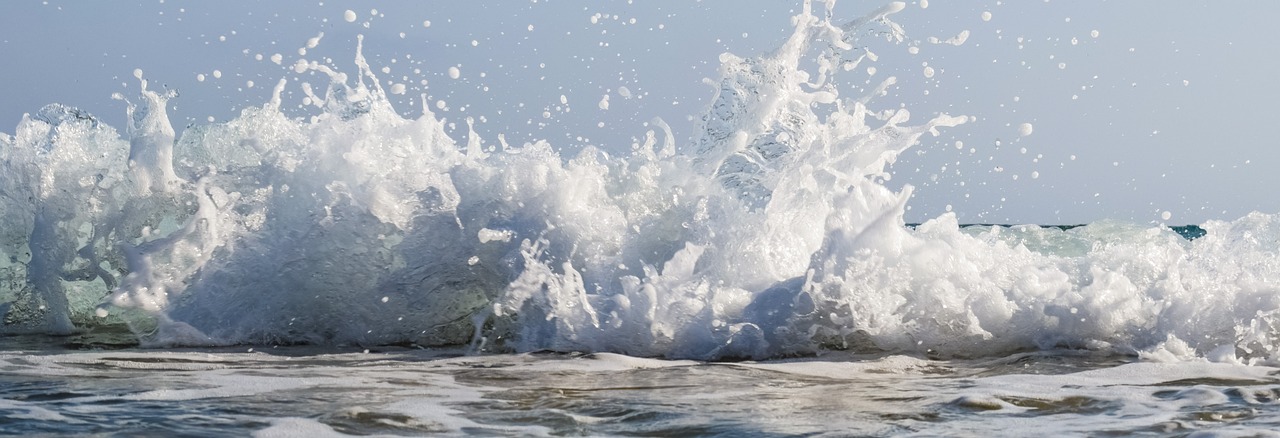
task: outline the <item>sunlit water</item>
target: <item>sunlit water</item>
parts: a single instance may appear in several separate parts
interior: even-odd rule
[[[73,106],[48,105],[0,137],[0,291],[5,353],[0,354],[0,430],[17,433],[120,433],[455,434],[1024,434],[1039,430],[1093,434],[1216,432],[1258,433],[1274,426],[1277,383],[1271,367],[1280,356],[1280,216],[1263,214],[1181,228],[1104,221],[1076,227],[962,226],[951,213],[908,227],[902,219],[912,188],[886,188],[886,166],[923,138],[974,119],[946,113],[916,120],[907,107],[880,100],[897,81],[890,75],[852,97],[835,82],[875,55],[858,43],[863,37],[902,41],[904,31],[889,18],[905,6],[897,2],[849,22],[805,3],[789,39],[769,54],[747,57],[723,54],[714,93],[689,144],[678,144],[667,123],[654,119],[626,155],[589,148],[568,157],[546,141],[513,146],[503,139],[451,138],[435,113],[405,119],[395,108],[357,45],[354,71],[303,58],[292,69],[324,87],[279,81],[273,98],[232,120],[174,131],[165,110],[174,93],[154,90],[138,70],[139,95],[125,97],[130,118],[123,134]],[[281,111],[281,92],[289,86],[303,89],[315,114],[294,118]]]

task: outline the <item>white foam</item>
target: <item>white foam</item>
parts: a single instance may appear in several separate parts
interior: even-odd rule
[[[269,427],[253,432],[252,436],[261,438],[313,437],[317,438],[332,437],[344,437],[349,435],[340,433],[329,426],[313,419],[296,417],[285,417],[272,419]]]
[[[481,243],[498,242],[509,242],[515,235],[511,230],[493,230],[486,228],[482,228],[478,234],[478,239]]]
[[[813,359],[738,364],[738,366],[806,376],[811,376],[835,379],[865,378],[869,373],[884,378],[888,378],[893,375],[914,375],[937,374],[940,369],[945,368],[944,364],[908,356],[892,355],[878,358],[859,358],[841,357],[835,360]]]
[[[451,125],[432,110],[457,111],[440,98],[413,119],[398,114],[357,44],[355,73],[343,73],[329,63],[297,61],[292,71],[329,78],[327,88],[279,81],[270,100],[226,122],[194,126],[178,139],[163,109],[173,94],[139,87],[124,139],[115,130],[58,105],[21,121],[14,136],[0,136],[0,162],[4,165],[0,202],[0,260],[20,260],[0,284],[20,284],[44,310],[22,313],[23,302],[5,303],[7,313],[37,331],[68,333],[75,329],[74,315],[101,315],[133,325],[149,345],[212,345],[261,342],[473,344],[479,349],[604,351],[681,358],[764,358],[841,348],[949,355],[1002,355],[1025,349],[1071,347],[1186,360],[1201,358],[1249,363],[1280,360],[1280,303],[1269,285],[1280,283],[1280,251],[1267,243],[1280,234],[1280,215],[1252,214],[1233,222],[1209,222],[1206,236],[1190,243],[1166,228],[1100,223],[1069,231],[1032,228],[961,229],[950,211],[911,230],[902,225],[912,187],[888,188],[888,167],[905,150],[971,118],[944,114],[921,118],[897,102],[878,103],[898,81],[891,74],[852,97],[834,85],[843,54],[831,46],[854,48],[862,34],[910,44],[890,15],[905,7],[896,3],[840,26],[806,8],[793,21],[795,29],[776,51],[748,58],[726,53],[696,131],[677,135],[661,120],[650,121],[628,154],[606,154],[590,146],[566,157],[545,141],[489,147],[468,121],[464,143],[450,137]],[[281,112],[281,97],[289,86],[298,86],[318,114],[300,119]],[[1033,125],[1024,122],[1016,132],[1030,136]],[[549,107],[541,123],[556,120]],[[610,91],[597,104],[607,110]]]

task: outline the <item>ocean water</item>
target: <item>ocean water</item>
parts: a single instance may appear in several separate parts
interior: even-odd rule
[[[532,353],[477,356],[460,349],[417,349],[386,347],[363,350],[305,347],[229,348],[93,351],[52,349],[40,344],[35,351],[11,350],[0,355],[5,384],[0,393],[4,432],[16,434],[237,435],[274,436],[403,435],[566,436],[684,436],[1017,435],[1049,430],[1063,435],[1184,435],[1207,431],[1220,436],[1270,436],[1278,425],[1276,368],[1196,361],[1158,362],[1083,350],[1044,350],[991,358],[934,360],[916,356],[830,353],[815,357],[738,362],[711,362],[639,358],[609,353]]]
[[[176,92],[155,89],[139,70],[122,131],[75,107],[51,103],[0,136],[0,431],[12,433],[244,434],[725,435],[934,435],[1023,434],[1046,429],[1079,434],[1265,434],[1276,425],[1280,319],[1280,216],[1265,213],[1183,227],[1103,221],[1076,226],[962,225],[951,212],[916,225],[903,218],[913,188],[890,189],[888,166],[923,138],[976,119],[961,115],[914,117],[906,106],[881,101],[897,79],[883,74],[864,95],[848,95],[834,81],[873,57],[860,38],[904,39],[892,17],[906,6],[895,2],[857,19],[803,2],[788,38],[768,54],[722,55],[711,98],[689,143],[679,142],[668,124],[656,118],[624,155],[589,147],[570,155],[545,140],[519,145],[470,133],[455,139],[423,95],[421,117],[403,117],[357,45],[353,71],[302,58],[292,69],[325,82],[321,87],[279,80],[272,98],[228,121],[174,129],[166,111]],[[301,118],[282,111],[282,91],[303,88],[315,114]]]

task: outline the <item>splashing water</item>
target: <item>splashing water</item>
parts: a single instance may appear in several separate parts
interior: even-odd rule
[[[314,62],[295,65],[331,78],[324,95],[307,94],[323,112],[307,121],[288,118],[280,110],[281,80],[272,100],[225,123],[190,127],[177,139],[164,108],[177,93],[151,91],[140,73],[141,99],[128,103],[127,139],[78,109],[53,104],[21,120],[14,135],[0,138],[0,290],[5,332],[67,333],[97,326],[126,323],[145,345],[222,345],[243,343],[470,344],[481,350],[611,351],[633,355],[707,359],[776,357],[834,350],[919,352],[946,357],[1000,355],[1023,350],[1062,347],[1096,349],[1159,359],[1278,360],[1280,353],[1280,230],[1276,216],[1260,214],[1205,225],[1207,236],[1189,242],[1170,230],[1103,222],[1071,230],[1031,227],[961,228],[950,212],[911,230],[902,221],[911,186],[896,192],[883,186],[887,166],[922,137],[969,120],[945,114],[913,122],[906,108],[875,109],[893,76],[863,96],[841,96],[834,79],[874,54],[859,46],[859,36],[902,41],[904,30],[889,18],[905,6],[897,2],[853,22],[840,23],[805,2],[790,37],[774,52],[753,58],[723,55],[714,95],[691,145],[679,146],[661,119],[625,157],[590,148],[566,158],[546,142],[486,149],[474,131],[459,145],[428,106],[417,120],[398,115],[357,46],[355,78]]]

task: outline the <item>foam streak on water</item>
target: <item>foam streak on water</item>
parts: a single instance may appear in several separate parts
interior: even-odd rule
[[[590,351],[694,359],[767,358],[841,350],[918,353],[947,357],[1001,356],[1020,351],[1066,347],[1142,356],[1158,360],[1276,361],[1280,352],[1280,251],[1277,215],[1254,214],[1230,223],[1209,222],[1206,236],[1189,243],[1170,230],[1103,222],[1069,230],[1029,228],[961,229],[949,213],[909,230],[902,220],[912,190],[885,188],[886,166],[923,137],[969,120],[945,114],[915,120],[905,107],[876,101],[897,82],[891,76],[863,96],[841,96],[836,77],[874,55],[859,46],[858,38],[903,39],[903,29],[889,19],[905,5],[896,2],[862,19],[838,23],[805,2],[792,35],[774,52],[752,58],[724,54],[712,99],[690,144],[681,145],[659,119],[626,156],[589,148],[569,158],[545,142],[514,146],[469,135],[461,142],[445,134],[445,121],[429,111],[413,120],[398,115],[357,47],[355,75],[301,60],[293,68],[321,72],[331,80],[322,96],[309,84],[278,84],[274,99],[225,123],[193,126],[177,138],[163,109],[171,94],[142,89],[124,136],[75,108],[53,105],[21,120],[14,133],[0,138],[0,300],[5,332],[64,333],[126,323],[146,346],[318,343],[464,345],[486,351]],[[300,85],[321,110],[309,119],[291,119],[279,110],[281,89]]]
[[[460,350],[387,349],[370,352],[318,350],[311,346],[250,350],[209,347],[201,351],[15,352],[0,353],[0,417],[9,433],[71,435],[99,433],[208,435],[253,433],[257,436],[432,435],[540,436],[553,435],[714,435],[757,436],[830,434],[851,435],[1023,435],[1048,428],[1063,434],[1169,435],[1203,431],[1234,436],[1265,436],[1278,425],[1280,384],[1273,368],[1199,362],[1147,363],[1080,351],[1054,351],[972,361],[937,361],[905,356],[862,356],[835,354],[822,358],[770,362],[710,363],[646,359],[610,354],[529,354],[464,356]]]

